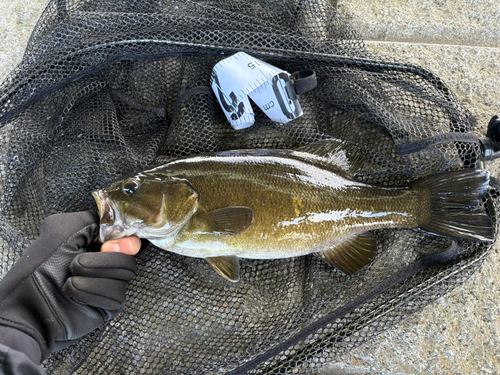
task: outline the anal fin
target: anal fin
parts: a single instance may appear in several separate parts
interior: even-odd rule
[[[349,275],[353,274],[372,262],[376,255],[376,242],[374,237],[370,232],[365,232],[357,235],[326,251],[314,254],[323,259],[332,266]]]
[[[205,258],[214,269],[225,278],[232,282],[236,282],[239,281],[239,258],[235,256],[221,256],[217,257],[211,257]]]

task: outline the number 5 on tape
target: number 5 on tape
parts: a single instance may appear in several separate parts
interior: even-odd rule
[[[316,78],[314,72],[310,71],[296,73],[292,75],[280,69],[253,57],[243,52],[240,52],[221,61],[214,66],[211,78],[211,86],[228,120],[234,129],[244,129],[254,124],[254,113],[249,98],[255,102],[270,119],[281,124],[288,122],[302,115],[303,113],[297,97],[298,91],[304,92],[316,87]],[[293,80],[302,80],[302,85],[294,86]]]

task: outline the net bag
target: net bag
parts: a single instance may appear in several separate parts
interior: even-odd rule
[[[249,1],[101,0],[54,0],[49,3],[31,37],[22,62],[0,86],[0,278],[4,275],[38,234],[42,219],[54,213],[97,209],[90,191],[105,186],[122,175],[153,167],[177,157],[224,150],[266,148],[294,149],[322,139],[337,138],[355,143],[365,150],[366,162],[355,177],[361,181],[388,186],[403,186],[417,179],[449,170],[482,166],[482,145],[472,130],[476,120],[439,78],[418,66],[370,54],[359,36],[326,0]],[[439,237],[414,230],[375,230],[378,254],[373,263],[354,275],[346,276],[314,256],[272,260],[248,260],[242,264],[240,283],[231,283],[217,275],[203,259],[187,258],[149,245],[138,255],[139,273],[129,285],[127,306],[118,317],[61,352],[55,353],[43,365],[49,374],[244,374],[312,373],[456,287],[473,274],[491,249],[491,244]],[[209,85],[212,69],[216,63],[240,50],[288,72],[314,70],[318,87],[299,97],[304,115],[282,126],[273,122],[255,107],[255,125],[240,131],[230,126]],[[493,185],[482,203],[495,224],[499,193]]]

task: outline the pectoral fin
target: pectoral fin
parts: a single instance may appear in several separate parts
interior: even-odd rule
[[[353,274],[372,262],[376,255],[376,242],[374,236],[368,232],[361,233],[350,239],[345,241],[331,249],[320,253],[316,253],[317,256],[323,259],[329,264],[349,275]]]
[[[238,207],[228,207],[203,213],[192,218],[192,230],[199,232],[225,234],[236,234],[242,232],[250,226],[253,220],[253,210],[247,207]]]
[[[235,282],[239,281],[239,258],[235,256],[222,256],[218,257],[213,257],[205,258],[214,269],[220,274],[231,282]]]

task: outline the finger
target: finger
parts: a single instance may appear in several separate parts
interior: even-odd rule
[[[63,292],[68,296],[79,302],[84,304],[109,310],[118,310],[126,303],[126,282],[117,280],[91,278],[75,276],[67,280],[63,287]]]
[[[139,252],[141,245],[141,241],[138,237],[134,236],[130,236],[128,237],[124,237],[117,240],[108,241],[103,244],[101,248],[101,252],[118,252],[130,255],[135,255]]]
[[[116,253],[108,252],[104,253],[100,252],[94,253],[88,252],[77,255],[70,264],[70,270],[73,275],[100,278],[104,278],[128,281],[132,279],[137,272],[137,266],[136,259],[132,256],[121,253]]]
[[[89,211],[82,211],[84,212],[61,213],[52,215],[44,219],[41,226],[41,236],[46,236],[50,238],[60,239],[65,241],[69,236],[92,224],[98,223],[98,219],[94,213]]]
[[[70,251],[80,252],[82,248],[88,245],[98,232],[98,227],[97,220],[93,213],[88,210],[83,212],[76,212],[51,215],[42,222],[40,235],[23,255],[30,256],[30,263],[35,262],[39,264],[44,261],[48,257],[50,253],[55,251],[63,245],[67,246]]]

